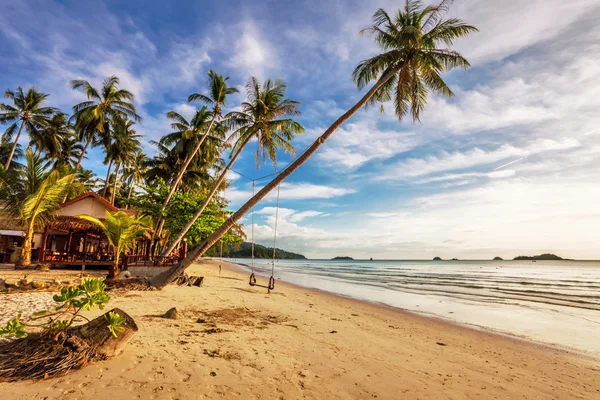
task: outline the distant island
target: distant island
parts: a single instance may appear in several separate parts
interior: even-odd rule
[[[237,248],[224,248],[223,255],[224,257],[233,258],[252,258],[252,250],[251,248],[252,244],[248,242],[244,242]],[[273,257],[273,248],[266,247],[255,243],[254,248],[254,257],[258,259],[268,259]],[[303,255],[287,251],[277,248],[275,254],[275,259],[305,259],[307,258]]]
[[[514,260],[564,260],[563,258],[558,256],[554,254],[546,253],[544,253],[544,254],[532,256],[518,256],[513,259]]]
[[[496,261],[499,260],[503,261],[503,258],[498,256],[497,256],[492,259]]]
[[[337,256],[331,259],[332,260],[355,260],[351,257],[347,256]]]
[[[439,257],[435,257],[434,256],[433,261],[440,261],[443,259]]]

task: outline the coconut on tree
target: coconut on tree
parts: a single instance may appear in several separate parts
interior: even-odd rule
[[[172,281],[225,234],[239,219],[311,157],[326,141],[333,133],[364,106],[393,101],[395,113],[399,120],[403,120],[408,114],[414,120],[418,120],[425,107],[430,93],[452,98],[453,93],[441,77],[443,73],[455,68],[467,68],[470,64],[461,54],[451,48],[456,40],[477,31],[474,27],[457,18],[443,18],[452,2],[445,0],[437,5],[422,6],[421,2],[414,0],[406,0],[405,7],[391,16],[383,9],[377,10],[373,16],[373,24],[360,33],[372,38],[382,52],[372,58],[362,61],[354,70],[353,79],[360,90],[374,82],[368,91],[361,97],[359,101],[341,116],[298,157],[232,215],[224,224],[192,251],[176,266],[153,279],[153,285],[162,287]]]

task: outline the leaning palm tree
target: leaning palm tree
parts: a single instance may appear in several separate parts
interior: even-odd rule
[[[64,196],[72,189],[72,182],[75,174],[66,175],[62,175],[59,170],[53,170],[39,183],[39,187],[25,199],[19,210],[19,217],[25,228],[25,235],[17,267],[28,267],[31,262],[31,253],[33,237],[36,228],[44,227],[52,218],[58,209]]]
[[[207,112],[205,110],[201,110],[195,115],[190,124],[180,115],[174,112],[167,113],[167,117],[174,120],[173,127],[175,129],[182,130],[191,134],[196,135],[203,132],[201,138],[184,162],[175,181],[171,185],[170,191],[162,204],[161,213],[164,213],[165,209],[173,195],[177,189],[189,165],[198,153],[205,139],[209,136],[216,121],[221,119],[223,107],[226,107],[226,101],[228,96],[238,92],[237,88],[228,86],[227,82],[230,77],[224,77],[216,73],[212,69],[208,71],[208,82],[209,96],[199,93],[191,94],[188,98],[188,102],[199,101],[212,107],[212,111],[210,114],[210,121],[207,127],[203,118],[198,118]],[[157,223],[157,232],[159,234],[164,221],[161,217]]]
[[[161,256],[166,256],[172,252],[205,209],[219,189],[226,175],[249,142],[254,139],[257,143],[256,156],[256,164],[258,169],[260,160],[266,161],[267,156],[272,162],[276,168],[276,151],[281,148],[286,153],[294,155],[294,148],[290,142],[296,134],[301,134],[305,131],[301,124],[294,120],[294,117],[299,115],[298,107],[299,103],[285,98],[287,86],[282,80],[266,80],[261,87],[257,78],[251,77],[246,86],[246,92],[248,100],[241,105],[242,110],[229,113],[226,117],[225,123],[235,130],[227,140],[234,143],[231,152],[231,159],[229,163],[223,170],[201,206],[192,218],[169,246],[165,248]]]
[[[129,118],[137,122],[141,122],[141,117],[137,114],[135,106],[133,105],[134,95],[130,91],[119,88],[119,78],[114,75],[105,79],[100,90],[95,89],[87,80],[75,80],[71,81],[72,89],[76,90],[83,89],[88,100],[78,104],[73,107],[75,123],[76,128],[79,133],[80,140],[85,143],[79,160],[76,166],[76,170],[80,166],[90,144],[101,143],[106,146],[109,142],[110,137],[109,132],[116,118],[126,119]]]
[[[147,216],[136,217],[123,211],[111,212],[107,211],[104,220],[88,215],[79,215],[78,217],[93,223],[101,229],[113,250],[113,265],[109,272],[108,278],[117,278],[121,254],[134,249],[136,239],[145,232],[151,229],[151,219]]]
[[[409,112],[414,121],[418,119],[425,106],[430,91],[447,98],[454,95],[442,78],[441,74],[454,68],[467,68],[470,63],[459,53],[450,49],[455,40],[469,35],[478,29],[456,18],[443,19],[453,0],[443,0],[439,5],[423,7],[418,0],[406,0],[404,9],[400,10],[391,17],[384,9],[379,9],[373,16],[373,24],[361,32],[371,37],[383,52],[360,63],[353,72],[353,78],[360,90],[372,82],[376,82],[359,101],[338,119],[299,156],[249,200],[218,229],[193,250],[175,267],[156,277],[153,281],[154,286],[162,287],[174,279],[223,236],[239,219],[311,157],[326,140],[345,122],[366,105],[393,100],[397,117],[402,120]]]
[[[218,122],[215,125],[215,113],[208,110],[204,105],[201,109],[196,112],[189,122],[181,115],[173,111],[167,112],[167,117],[173,121],[171,126],[175,131],[161,138],[160,143],[168,146],[173,145],[171,151],[175,153],[184,160],[175,179],[171,183],[170,189],[162,205],[160,213],[164,213],[169,202],[176,190],[181,184],[182,180],[191,167],[194,160],[197,165],[201,159],[208,160],[214,160],[218,155],[218,150],[224,140],[226,132],[224,125]],[[159,237],[164,223],[164,218],[159,217],[156,223],[155,233]],[[204,147],[202,153],[199,152],[201,145],[209,138]]]
[[[15,91],[9,90],[5,91],[5,97],[12,100],[13,105],[0,103],[0,124],[10,123],[9,127],[4,131],[3,138],[10,141],[16,130],[17,134],[11,152],[4,166],[5,170],[8,170],[11,163],[21,134],[24,127],[31,137],[38,129],[42,129],[48,125],[51,116],[58,112],[58,108],[42,106],[49,95],[38,92],[35,88],[30,88],[25,94],[20,86]],[[19,127],[17,132],[17,126]]]

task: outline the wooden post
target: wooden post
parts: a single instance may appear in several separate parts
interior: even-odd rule
[[[44,229],[38,260],[40,261],[38,262],[43,262],[45,259],[45,252],[47,244],[48,235],[49,231],[49,225],[47,225]]]
[[[186,258],[187,254],[187,239],[184,239],[183,242],[180,254],[180,259],[182,259]]]
[[[67,257],[67,261],[71,261],[70,257],[71,255],[71,248],[72,242],[73,230],[71,229],[70,228],[69,232],[67,244],[66,249]]]
[[[87,253],[87,244],[88,238],[88,234],[87,230],[84,237],[83,250],[83,256],[81,274],[81,276],[82,278],[85,270],[85,265]]]

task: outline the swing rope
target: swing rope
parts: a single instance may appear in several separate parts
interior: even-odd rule
[[[223,252],[223,237],[221,237],[220,242],[220,250],[219,269],[219,277],[221,277],[222,266]],[[222,216],[224,221],[226,220],[225,215],[225,206],[222,211]],[[226,189],[223,189],[223,199],[226,199]]]
[[[267,287],[269,295],[271,290],[273,290],[275,285],[274,272],[276,256],[276,245],[278,222],[279,205],[280,193],[280,187],[278,184],[277,190],[276,211],[274,225],[273,253],[271,273],[268,286]],[[256,279],[254,271],[254,209],[253,207],[252,212],[251,244],[252,251],[251,272],[249,283],[252,286],[262,286],[256,284]],[[252,183],[253,191],[253,195],[254,197],[255,186],[255,182],[253,179]]]
[[[249,280],[249,285],[254,286],[256,283],[256,279],[254,271],[254,257],[255,259],[254,252],[254,218],[255,210],[253,206],[252,210],[251,231],[251,274]],[[255,194],[255,180],[252,180],[252,188],[253,198]]]

